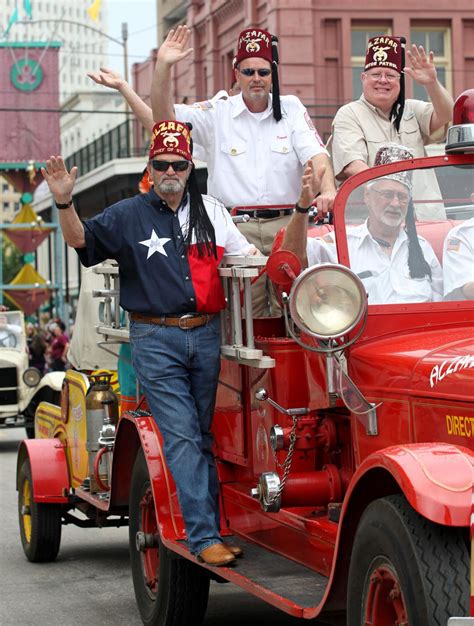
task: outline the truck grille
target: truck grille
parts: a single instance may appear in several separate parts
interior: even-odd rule
[[[17,372],[16,368],[0,368],[0,405],[16,404],[18,400],[17,391]]]

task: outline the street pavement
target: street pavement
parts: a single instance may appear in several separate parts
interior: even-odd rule
[[[17,447],[24,435],[24,429],[0,429],[0,509],[1,513],[0,558],[1,593],[0,598],[0,626],[138,626],[142,623],[135,602],[128,557],[128,528],[82,529],[71,525],[63,526],[61,548],[57,559],[54,563],[40,564],[29,563],[23,553],[18,529],[17,496],[15,483]],[[212,583],[205,626],[255,626],[290,626],[316,623],[293,618],[230,584]]]

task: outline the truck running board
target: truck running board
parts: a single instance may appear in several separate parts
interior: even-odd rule
[[[296,562],[237,536],[225,536],[225,541],[242,549],[244,554],[242,558],[236,559],[234,567],[210,567],[200,563],[200,566],[208,569],[222,578],[227,580],[289,614],[300,618],[305,617],[305,610],[317,607],[322,601],[328,582],[328,578]],[[179,541],[164,541],[167,547],[188,559],[198,561],[189,554],[185,542]]]

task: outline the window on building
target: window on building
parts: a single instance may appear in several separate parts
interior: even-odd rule
[[[9,203],[7,202],[3,202],[3,208],[6,212],[9,208]]]
[[[452,92],[452,82],[451,78],[452,74],[451,51],[450,29],[445,27],[416,26],[411,29],[411,44],[422,45],[427,52],[433,51],[436,65],[438,78],[442,85],[446,87],[448,91]],[[413,98],[421,100],[427,100],[428,98],[426,91],[422,85],[412,81],[413,87]]]
[[[359,26],[353,26],[351,30],[351,57],[352,79],[352,92],[354,100],[359,98],[362,93],[362,88],[360,75],[364,68],[365,62],[365,58],[368,40],[379,35],[391,35],[391,28],[387,25],[361,25]]]
[[[8,192],[8,188],[9,188],[8,184],[4,183],[2,185],[2,191],[4,192]]]
[[[20,203],[19,202],[15,202],[14,204],[14,208],[15,212],[19,212],[21,207]]]

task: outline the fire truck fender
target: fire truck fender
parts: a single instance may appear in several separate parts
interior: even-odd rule
[[[33,439],[21,441],[17,458],[17,489],[21,488],[18,482],[21,467],[27,459],[30,464],[34,501],[38,503],[68,503],[67,495],[70,485],[67,463],[64,446],[58,438],[53,439]]]
[[[323,601],[324,609],[330,611],[344,608],[350,557],[359,521],[364,511],[372,501],[392,494],[403,493],[409,503],[420,515],[433,522],[448,526],[470,527],[471,503],[473,484],[474,452],[464,447],[441,443],[413,444],[382,449],[364,459],[353,476],[348,487],[341,512],[339,529],[331,574],[326,597]]]
[[[142,449],[146,461],[154,498],[155,509],[161,537],[163,541],[180,539],[184,538],[184,526],[177,498],[175,485],[165,461],[161,436],[152,416],[142,416],[136,417],[125,411],[119,422],[115,442],[112,466],[111,495],[111,505],[128,506],[130,494],[131,480],[134,464],[138,454]]]
[[[387,495],[383,482],[396,483],[397,489],[403,493],[413,508],[421,515],[432,522],[449,526],[469,526],[470,520],[473,482],[474,452],[467,448],[445,443],[430,443],[395,446],[378,451],[365,459],[354,475],[349,486],[345,503],[349,505],[351,500],[360,496],[361,490],[368,489],[370,494],[376,494],[370,500],[380,497],[376,492],[382,490],[381,496]]]

